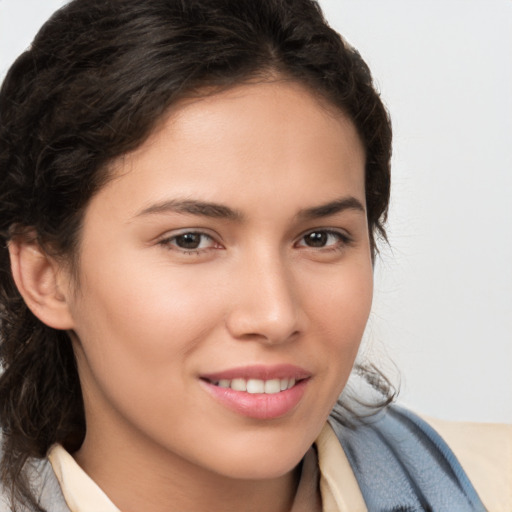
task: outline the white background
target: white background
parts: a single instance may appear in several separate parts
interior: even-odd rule
[[[401,401],[426,414],[452,419],[512,422],[512,2],[508,0],[320,0],[329,21],[366,59],[392,116],[394,130],[393,185],[389,228],[390,248],[384,248],[376,269],[376,296],[363,351],[392,376],[401,373]],[[0,0],[0,77],[4,74],[14,57],[26,47],[45,18],[64,2],[60,0]]]

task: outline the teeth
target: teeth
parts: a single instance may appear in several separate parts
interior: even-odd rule
[[[267,394],[273,394],[277,393],[281,391],[280,386],[280,380],[278,379],[271,379],[273,380],[269,380],[265,381],[264,386],[264,392]]]
[[[296,381],[294,378],[288,379],[272,379],[268,380],[235,378],[231,380],[223,379],[212,383],[222,388],[230,388],[236,391],[243,391],[252,394],[275,394],[291,388],[295,385]]]
[[[265,391],[265,383],[263,380],[255,379],[249,379],[247,382],[247,392],[252,394],[259,393],[264,393]]]
[[[246,391],[247,389],[247,381],[244,379],[239,378],[231,380],[231,386],[230,384],[231,389],[238,391]]]

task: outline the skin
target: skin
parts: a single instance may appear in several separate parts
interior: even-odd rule
[[[167,511],[171,502],[174,510],[239,510],[243,501],[245,510],[286,511],[290,506],[298,483],[295,468],[320,431],[350,373],[369,313],[372,295],[372,266],[365,209],[364,151],[353,124],[340,112],[327,106],[300,85],[284,81],[242,85],[204,98],[179,103],[142,147],[118,160],[113,169],[115,177],[94,196],[86,210],[81,238],[78,284],[64,269],[57,270],[59,298],[66,308],[85,401],[87,426],[85,442],[74,458],[122,511]],[[250,418],[226,408],[208,393],[199,376],[240,366],[286,364],[298,365],[311,375],[299,404],[283,416],[265,420]],[[237,214],[213,217],[204,211],[178,211],[168,203],[182,200],[215,203]],[[316,207],[349,198],[352,206],[336,212],[312,211]],[[200,232],[197,250],[183,249],[183,233]]]

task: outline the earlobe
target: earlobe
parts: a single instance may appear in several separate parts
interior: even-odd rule
[[[45,324],[53,328],[61,330],[68,330],[73,328],[73,320],[70,313],[67,298],[67,290],[62,290],[62,283],[59,282],[60,268],[56,261],[45,252],[36,241],[26,239],[18,237],[9,241],[9,250],[12,274],[16,285],[25,302],[34,315]]]

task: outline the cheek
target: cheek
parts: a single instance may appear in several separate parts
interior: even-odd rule
[[[310,286],[308,292],[304,296],[309,298],[306,308],[309,312],[309,319],[315,332],[315,337],[318,341],[317,350],[318,354],[322,353],[322,361],[336,396],[342,389],[348,378],[359,348],[371,309],[373,290],[373,273],[371,264],[343,269],[337,273],[333,273],[329,279],[325,279],[320,287],[318,279]]]
[[[174,356],[174,352],[183,352],[192,350],[201,332],[210,329],[218,317],[218,302],[209,296],[213,294],[210,287],[202,286],[202,279],[188,269],[183,270],[153,267],[144,271],[144,265],[130,265],[119,261],[117,266],[105,267],[89,273],[82,300],[75,309],[74,316],[77,320],[77,332],[81,338],[96,340],[100,343],[104,340],[109,340],[108,347],[102,346],[103,351],[120,344],[126,355],[131,354],[142,361],[153,357],[158,361]]]
[[[199,278],[174,272],[172,280],[164,277],[168,272],[145,272],[140,267],[128,269],[121,262],[117,268],[105,266],[99,271],[89,273],[81,296],[74,305],[75,331],[80,341],[74,344],[84,388],[91,392],[91,401],[97,401],[99,396],[105,396],[109,402],[122,408],[125,414],[135,414],[156,421],[155,414],[173,416],[181,406],[182,395],[180,388],[190,374],[194,353],[201,345],[201,340],[217,326],[219,317],[219,302],[214,300],[212,292],[204,289]]]
[[[307,298],[307,309],[319,328],[323,329],[327,339],[341,346],[348,344],[359,343],[370,313],[373,293],[373,270],[370,263],[366,264],[357,262],[330,272],[324,276],[316,275],[306,283],[306,287],[303,296]]]
[[[197,287],[175,275],[172,282],[141,271],[129,275],[123,271],[113,271],[95,276],[94,281],[90,280],[81,300],[75,304],[76,334],[75,350],[88,411],[108,417],[112,407],[131,423],[159,438],[170,424],[174,425],[188,407],[184,387],[189,382],[192,371],[193,354],[200,345],[205,333],[214,328],[218,315],[215,302],[207,300]],[[198,310],[202,314],[198,322]]]

